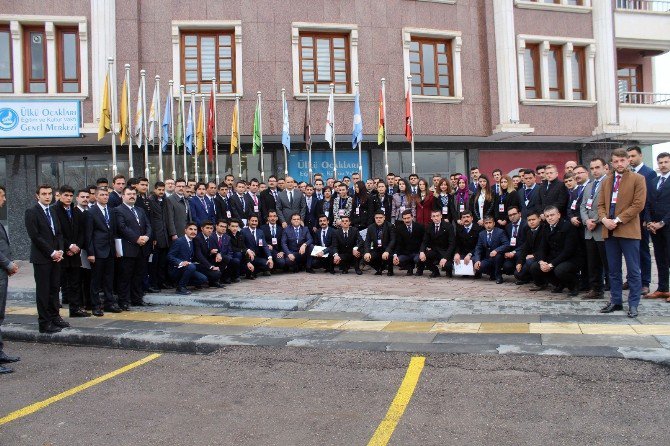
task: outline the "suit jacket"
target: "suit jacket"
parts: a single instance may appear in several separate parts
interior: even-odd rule
[[[266,223],[269,211],[273,210],[277,211],[277,203],[270,189],[266,189],[260,193],[261,209],[261,223]]]
[[[298,226],[298,237],[296,237],[295,228],[291,224],[282,232],[281,242],[282,250],[285,255],[292,254],[296,254],[303,243],[307,245],[306,255],[310,255],[313,244],[313,240],[308,229],[304,226]]]
[[[265,224],[260,227],[264,234],[266,243],[268,246],[272,246],[274,253],[282,251],[281,241],[282,243],[282,235],[284,230],[280,224],[276,222],[275,227],[275,237],[272,236],[271,228],[269,224]],[[273,238],[276,238],[275,243],[271,243]]]
[[[185,196],[179,197],[175,194],[174,194],[167,198],[166,203],[168,214],[168,218],[166,224],[168,235],[170,238],[174,236],[182,237],[187,223],[193,220],[189,202]]]
[[[569,190],[568,200],[564,215],[569,219],[573,217],[577,217],[581,221],[581,206],[586,188],[590,185],[591,181],[588,181],[586,185],[578,186],[571,190]]]
[[[135,207],[139,219],[139,223],[130,209],[125,204],[114,209],[113,213],[116,223],[117,237],[122,240],[122,245],[123,257],[132,257],[147,256],[152,252],[151,243],[149,242],[142,246],[137,244],[137,239],[141,236],[148,236],[151,240],[152,234],[152,228],[148,217],[141,208]]]
[[[385,221],[380,228],[374,223],[367,227],[366,238],[364,244],[364,253],[381,252],[386,252],[390,254],[394,253],[396,241],[396,232],[392,224]],[[379,240],[381,240],[381,246],[379,246]],[[382,232],[378,236],[378,231]],[[407,233],[406,227],[403,227]]]
[[[443,197],[439,194],[434,197],[433,202],[433,210],[438,210],[442,212],[442,217],[450,222],[454,222],[458,219],[457,214],[456,206],[454,196],[448,194]]]
[[[455,241],[455,231],[452,224],[441,221],[437,234],[435,231],[435,226],[432,222],[426,226],[423,241],[420,248],[420,252],[425,252],[429,249],[435,250],[441,258],[444,258],[449,260],[453,259],[456,244]]]
[[[646,200],[646,181],[643,176],[627,170],[623,174],[619,185],[617,202],[615,207],[614,218],[618,217],[622,221],[617,226],[612,235],[617,237],[635,239],[641,239],[641,225],[639,214],[644,211]],[[614,180],[614,173],[610,173],[603,182],[601,191],[598,202],[598,219],[609,218],[610,212],[612,192]],[[604,239],[609,238],[609,231],[603,225],[602,234]]]
[[[534,259],[539,259],[542,242],[542,238],[544,233],[544,225],[537,227],[533,232],[527,224],[524,231],[524,242],[519,256],[517,256],[517,264],[523,265],[525,262],[528,255],[533,255]]]
[[[113,208],[117,207],[123,203],[122,196],[117,193],[113,190],[110,190],[109,194],[108,207]]]
[[[417,223],[413,222],[411,226],[411,234],[403,223],[396,223],[395,233],[396,237],[395,244],[395,250],[394,254],[403,255],[415,255],[419,253],[425,232],[424,226]]]
[[[517,207],[521,211],[519,198],[518,191],[510,192],[505,192],[497,196],[497,203],[495,207],[495,220],[504,220],[509,222],[508,212],[511,207]]]
[[[658,177],[653,181],[649,182],[650,188],[648,191],[648,200],[646,206],[646,221],[653,222],[659,222],[663,221],[665,225],[670,225],[670,177],[666,179],[663,185],[660,189],[657,189],[658,182],[660,177]]]
[[[543,210],[548,206],[556,206],[560,213],[564,213],[568,203],[569,193],[563,182],[557,179],[548,184],[546,181],[539,185],[539,201],[540,209]]]
[[[405,195],[399,193],[395,193],[392,198],[392,203],[391,218],[397,220],[401,220],[402,216],[401,208],[405,207],[404,210],[411,210],[413,218],[416,220],[416,204],[415,200],[411,199],[407,199]]]
[[[233,253],[244,254],[246,251],[246,243],[240,229],[235,235],[231,231],[227,231],[230,238],[231,248]]]
[[[195,262],[195,247],[192,241],[190,249],[185,235],[175,240],[169,249],[167,257],[170,270],[172,272],[178,269],[179,264],[184,261]]]
[[[5,274],[7,274],[12,263],[12,254],[10,245],[10,241],[8,235],[4,226],[0,222],[0,266]]]
[[[311,201],[311,206],[307,206],[307,199],[305,196],[305,214],[304,223],[305,227],[310,228],[310,229],[318,226],[317,209],[319,200],[317,200],[316,196],[312,194]]]
[[[603,241],[602,232],[602,224],[598,216],[598,207],[599,195],[602,190],[602,184],[605,178],[604,175],[598,183],[596,190],[594,192],[594,187],[596,187],[596,180],[591,180],[585,187],[579,207],[580,215],[580,219],[584,224],[584,239],[593,239],[596,241]],[[587,228],[585,222],[590,219],[593,219],[596,224],[596,228],[592,231]]]
[[[210,237],[210,246],[214,247],[222,257],[223,264],[228,264],[232,257],[234,252],[232,247],[230,235],[224,233],[219,240],[219,237],[215,230]]]
[[[491,234],[491,239],[490,244],[487,240],[488,231],[485,228],[479,232],[477,244],[473,253],[472,261],[476,262],[489,258],[489,254],[493,251],[497,251],[499,253],[503,253],[507,251],[509,247],[509,240],[504,230],[497,227],[494,227]]]
[[[456,248],[455,252],[459,254],[462,258],[469,254],[473,255],[476,246],[479,238],[479,233],[483,228],[473,221],[470,231],[467,233],[465,226],[457,225],[455,232],[456,244]]]
[[[65,207],[61,203],[57,203],[51,207],[52,216],[58,219],[63,236],[64,255],[60,266],[67,267],[77,267],[81,266],[81,258],[79,254],[73,255],[68,255],[67,252],[71,245],[76,245],[81,249],[85,249],[85,221],[81,212],[75,212],[76,207],[71,205],[70,210],[72,215],[72,219],[68,218]]]
[[[513,224],[509,223],[505,228],[505,232],[507,237],[509,241],[509,247],[506,252],[514,251],[519,256],[524,244],[527,231],[526,232],[527,223],[523,220],[519,220],[515,239],[515,246],[512,245]]]
[[[268,247],[265,241],[265,237],[264,233],[260,228],[256,228],[256,235],[255,240],[250,227],[246,227],[241,230],[241,234],[245,244],[246,249],[254,251],[255,255],[266,259],[271,256],[271,252]]]
[[[539,192],[539,188],[542,186],[536,184],[529,192],[524,186],[519,189],[517,193],[518,193],[519,203],[522,216],[522,219],[526,219],[527,216],[532,212],[541,212],[540,203]]]
[[[194,248],[194,255],[196,262],[208,269],[213,266],[214,260],[215,255],[211,254],[211,249],[218,249],[216,242],[214,242],[208,237],[206,238],[200,231],[193,240]]]
[[[145,196],[140,195],[142,194],[137,193],[136,206],[144,210],[145,214],[149,216],[150,216],[150,210],[149,197],[145,195]]]
[[[293,198],[290,204],[288,198],[288,193],[285,189],[279,193],[277,201],[277,210],[280,224],[285,222],[290,225],[291,215],[296,213],[299,214],[304,223],[306,212],[306,203],[304,195],[299,189],[295,188],[293,190]]]
[[[214,208],[213,203],[208,202],[209,199],[205,197],[201,197],[204,201],[204,205],[200,197],[196,196],[190,197],[190,208],[192,212],[193,221],[198,225],[199,229],[204,221],[212,222],[214,225],[216,217]]]
[[[217,221],[221,219],[228,219],[232,218],[232,213],[230,213],[229,205],[228,201],[228,197],[222,197],[218,192],[214,199],[215,213]]]
[[[102,210],[96,205],[88,210],[90,218],[87,230],[87,251],[89,255],[102,259],[116,256],[115,247],[116,223],[114,215],[113,209],[107,207],[109,218],[109,226],[107,225]]]
[[[575,255],[577,251],[578,241],[578,230],[568,220],[562,219],[556,224],[556,226],[552,232],[549,224],[545,224],[542,230],[540,248],[536,260],[540,261],[543,260],[556,266],[566,261],[575,261]]]
[[[431,223],[431,214],[435,206],[435,198],[433,194],[429,192],[422,202],[418,194],[416,197],[416,221],[420,224],[427,225]]]
[[[475,193],[469,197],[469,208],[473,215],[474,222],[477,222],[485,217],[491,216],[496,219],[497,215],[498,197],[493,194],[492,193],[491,200],[484,200],[483,213],[480,213],[478,197]]]
[[[321,239],[322,233],[323,228],[319,228],[314,234],[313,241],[314,245],[326,247],[324,254],[331,254],[331,248],[332,243],[336,230],[330,226],[326,228],[326,232],[325,236],[323,240]]]
[[[253,212],[253,203],[250,198],[246,193],[241,198],[237,193],[233,193],[229,198],[228,202],[232,217],[241,220],[248,220]]]
[[[357,247],[358,251],[362,253],[363,251],[363,241],[358,230],[351,227],[348,230],[348,237],[344,238],[344,232],[342,228],[336,229],[330,245],[330,250],[334,255],[340,253],[344,255],[351,255],[354,247]]]
[[[256,201],[254,201],[254,197],[249,191],[244,195],[248,198],[247,202],[251,207],[251,213],[257,215],[259,219],[259,225],[260,225],[266,222],[262,218],[264,212],[261,199],[259,195],[256,196]]]
[[[63,250],[63,235],[57,218],[51,212],[54,228],[53,232],[45,212],[38,202],[32,207],[28,208],[25,212],[25,222],[26,230],[31,241],[30,262],[36,264],[47,264],[53,262],[51,255],[54,251]]]
[[[392,196],[387,194],[381,197],[376,193],[371,194],[371,198],[373,211],[373,216],[375,212],[381,211],[385,213],[386,221],[391,222],[392,210]]]
[[[167,222],[169,218],[167,207],[167,198],[163,197],[161,201],[154,193],[149,198],[148,202],[149,204],[149,213],[153,234],[153,238],[156,242],[156,247],[162,249],[169,247],[169,239],[167,227]]]
[[[325,201],[325,199],[317,202],[316,212],[317,218],[321,215],[325,215],[328,217],[329,225],[332,225],[334,221],[332,206],[333,206],[332,200]]]
[[[353,205],[353,201],[352,197],[347,197],[346,199],[342,199],[339,195],[333,197],[332,201],[333,213],[333,222],[339,222],[342,216],[349,216],[351,221],[351,217]],[[344,203],[344,206],[341,205]]]

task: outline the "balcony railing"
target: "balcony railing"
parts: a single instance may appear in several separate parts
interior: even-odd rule
[[[619,92],[619,99],[620,103],[625,104],[651,105],[666,106],[670,106],[670,93],[659,93],[637,92]]]
[[[617,0],[617,9],[640,11],[653,12],[670,12],[670,1],[650,0]]]

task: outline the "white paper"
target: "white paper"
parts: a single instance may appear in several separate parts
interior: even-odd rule
[[[316,245],[315,245],[311,253],[311,256],[316,257],[317,257],[317,254],[326,250],[327,248],[322,246]],[[329,254],[325,252],[321,258],[325,258],[328,257]]]
[[[116,255],[119,256],[123,256],[122,239],[118,238],[116,239],[115,240],[115,245]]]
[[[467,265],[461,260],[462,261],[458,264],[454,263],[454,275],[470,276],[474,276],[474,270],[473,266],[474,266],[472,261],[470,261]]]
[[[89,261],[88,258],[86,250],[82,249],[80,252],[81,262],[81,267],[87,269],[91,269],[91,266]]]

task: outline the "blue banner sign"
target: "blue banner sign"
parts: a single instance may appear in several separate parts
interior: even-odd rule
[[[38,101],[28,100],[0,100],[0,138],[43,138],[66,137],[80,137],[81,114],[79,101],[51,100]]]
[[[293,151],[289,154],[288,167],[289,175],[298,181],[307,181],[309,173],[308,158],[308,151],[300,150],[302,151]],[[358,150],[343,150],[336,153],[337,165],[337,174],[339,178],[346,176],[350,177],[352,173],[358,172]],[[320,173],[326,178],[333,176],[333,165],[332,152],[328,151],[312,151],[312,166],[313,174]],[[363,181],[369,177],[370,165],[370,159],[368,151],[362,151]]]

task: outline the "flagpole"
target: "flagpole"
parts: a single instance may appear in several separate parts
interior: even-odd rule
[[[149,174],[148,135],[147,121],[146,96],[146,71],[141,69],[140,74],[141,78],[142,94],[142,102],[143,126],[144,136],[143,134],[144,142],[144,163],[145,165],[144,174],[146,178],[149,178]]]
[[[385,78],[381,78],[382,86],[382,99],[383,105],[384,127],[384,153],[385,171],[385,175],[388,175],[389,171],[388,158],[387,135],[386,120],[387,120],[386,115],[386,101],[385,82]]]
[[[261,176],[261,182],[265,182],[264,162],[263,155],[264,151],[263,146],[263,141],[262,118],[262,104],[261,93],[259,90],[257,93],[258,98],[259,118],[260,142],[260,154]]]
[[[283,146],[284,154],[285,167],[284,172],[285,177],[288,176],[288,158],[286,146]],[[282,126],[283,124],[284,105],[285,99],[285,88],[281,88],[282,100]]]
[[[213,136],[214,140],[215,156],[215,178],[217,185],[220,184],[219,168],[218,149],[218,134],[217,117],[216,94],[217,91],[216,86],[216,78],[214,77],[212,78],[213,98],[214,102],[213,107],[214,130],[214,134]]]
[[[241,116],[239,106],[239,101],[240,97],[237,93],[235,96],[235,105],[237,112],[237,126],[236,131],[238,139],[238,151],[239,173],[239,179],[242,179],[242,170],[241,149],[241,145],[240,124]]]
[[[159,181],[164,181],[163,166],[162,143],[162,124],[160,106],[161,108],[160,93],[160,76],[156,74],[155,79],[155,92],[156,100],[154,105],[156,112],[156,121],[158,133],[158,159],[159,163],[158,178]]]
[[[193,89],[191,92],[191,101],[190,105],[192,120],[191,119],[192,133],[192,149],[194,153],[194,177],[196,182],[199,181],[198,163],[197,144],[197,132],[195,128],[196,124],[195,107],[195,92]],[[195,139],[196,145],[193,144],[193,139]]]
[[[332,117],[333,117],[331,125],[332,129],[332,140],[333,168],[333,177],[337,182],[337,173],[336,150],[336,142],[335,123],[335,119],[334,98],[333,101]],[[332,82],[330,85],[330,93],[331,97],[334,97],[334,85]]]
[[[308,152],[308,168],[309,182],[312,182],[313,169],[312,166],[312,155],[311,132],[311,122],[308,122],[308,126],[310,126],[310,136],[309,140],[307,144]],[[307,95],[307,113],[311,121],[310,97],[311,87],[306,87]]]
[[[412,76],[408,74],[407,78],[408,82],[408,86],[410,109],[410,115],[411,137],[410,141],[411,145],[411,158],[412,174],[416,174],[415,153],[414,136],[413,115],[412,92]]]
[[[115,97],[114,93],[115,77],[113,71],[114,61],[114,57],[108,57],[108,76],[109,80],[108,87],[108,93],[110,97],[110,113],[112,145],[112,172],[114,177],[118,174],[117,157],[116,144],[115,127],[115,119],[114,115],[115,107]],[[101,115],[100,120],[105,118]]]
[[[202,145],[203,143],[204,163],[204,174],[205,182],[209,182],[208,163],[208,157],[206,139],[206,130],[203,128],[203,138]],[[205,107],[205,94],[201,92],[201,113],[205,113],[206,108]],[[205,126],[205,118],[203,115],[203,127]]]
[[[182,123],[183,157],[183,175],[186,182],[188,182],[188,166],[186,144],[185,140],[186,136],[186,124],[185,105],[184,100],[185,86],[180,84],[180,103],[182,118]]]
[[[172,179],[175,180],[177,179],[176,172],[176,156],[175,150],[174,119],[174,115],[173,111],[174,103],[174,90],[173,92],[174,81],[169,79],[170,109],[170,117],[171,139],[171,150],[172,172]]]
[[[126,80],[127,87],[126,92],[127,92],[128,110],[128,126],[129,132],[128,139],[129,143],[128,147],[129,167],[128,173],[130,178],[134,176],[134,167],[132,149],[133,144],[132,140],[132,136],[134,132],[132,121],[131,105],[130,98],[131,100],[130,85],[130,64],[125,64]]]
[[[359,169],[359,173],[362,180],[363,176],[362,157],[362,134],[361,136],[361,140],[359,140],[358,145],[358,149]],[[355,87],[358,94],[360,94],[360,90],[359,83],[357,80],[355,83]]]

